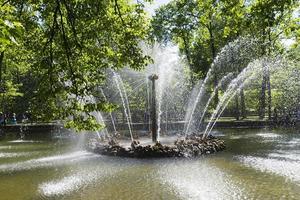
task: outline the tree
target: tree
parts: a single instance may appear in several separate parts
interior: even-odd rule
[[[159,41],[172,41],[178,43],[182,51],[185,55],[190,66],[193,71],[199,74],[206,74],[218,52],[226,43],[238,37],[243,19],[244,15],[243,2],[239,0],[231,1],[226,0],[220,1],[211,0],[207,1],[185,0],[175,0],[177,1],[172,1],[158,10],[152,21],[153,33]],[[218,71],[215,69],[213,80],[215,88],[218,84]],[[215,104],[218,104],[218,92],[216,92],[215,99]]]
[[[138,44],[146,37],[148,26],[146,15],[143,10],[143,4],[130,2],[126,0],[115,0],[93,1],[89,0],[53,1],[40,0],[36,1],[13,1],[6,2],[6,5],[13,6],[16,10],[13,16],[19,18],[23,25],[25,33],[22,39],[26,54],[31,56],[25,59],[30,62],[30,70],[24,75],[34,77],[30,106],[33,111],[45,120],[61,119],[68,121],[67,125],[78,129],[98,129],[102,127],[91,113],[96,110],[110,112],[114,106],[102,99],[97,103],[90,98],[104,82],[107,68],[117,69],[127,66],[137,69],[143,68],[151,59],[143,54]],[[20,53],[16,48],[13,53]]]
[[[0,9],[0,67],[0,87],[1,93],[0,91],[1,111],[6,111],[4,110],[8,105],[4,103],[10,100],[9,99],[22,95],[17,91],[21,84],[16,84],[11,77],[13,76],[11,68],[8,68],[5,59],[11,53],[11,49],[15,49],[18,44],[20,36],[23,30],[22,24],[17,20],[16,13],[16,8],[7,1],[5,2],[1,2]]]
[[[288,0],[272,1],[274,0],[253,0],[249,1],[237,0],[231,1],[227,0],[191,1],[175,0],[158,10],[152,22],[154,29],[154,33],[160,41],[161,38],[178,43],[181,49],[186,49],[182,51],[186,56],[189,63],[194,72],[205,74],[218,53],[227,43],[232,41],[241,36],[246,36],[250,35],[254,38],[258,38],[261,44],[261,57],[266,56],[271,56],[284,52],[280,41],[282,37],[289,37],[290,34],[297,38],[297,23],[293,22],[292,15],[293,9],[298,6],[298,1]],[[265,114],[265,107],[268,106],[268,114],[271,119],[271,106],[272,104],[270,79],[268,70],[265,66],[261,88],[260,105],[259,113],[262,119]],[[213,77],[214,87],[216,87],[218,80],[218,76],[223,69],[214,70]],[[243,116],[245,116],[244,112],[245,108],[244,91],[241,89],[241,105]],[[183,38],[180,33],[188,33],[188,40]],[[215,97],[215,105],[218,101],[218,91]],[[266,91],[268,91],[268,103],[266,105]],[[180,41],[189,41],[184,43]],[[243,70],[239,68],[238,72]]]
[[[152,37],[161,42],[167,43],[171,41],[179,44],[181,52],[185,55],[187,60],[188,64],[193,71],[197,71],[193,57],[193,48],[192,50],[193,35],[195,31],[198,27],[198,21],[199,21],[196,8],[198,4],[193,0],[179,0],[175,1],[172,1],[164,6],[163,6],[157,10],[154,17],[151,22],[152,26]],[[194,80],[193,73],[191,73],[191,81],[193,84]]]
[[[255,0],[250,2],[249,8],[248,21],[248,26],[250,27],[250,31],[255,37],[259,38],[264,45],[262,45],[262,56],[266,55],[271,56],[278,48],[279,41],[284,33],[285,29],[289,28],[291,21],[292,13],[294,8],[297,4],[297,1],[289,0]],[[271,86],[270,81],[269,70],[264,66],[263,81],[262,79],[260,102],[259,115],[261,119],[265,117],[266,97],[266,89],[268,92],[268,98],[267,102],[268,108],[268,116],[271,120],[272,111],[271,113],[272,107]]]

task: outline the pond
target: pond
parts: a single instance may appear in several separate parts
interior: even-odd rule
[[[300,195],[300,134],[296,130],[240,129],[226,129],[213,132],[226,141],[227,149],[223,152],[212,155],[190,159],[186,158],[146,159],[118,158],[98,155],[88,152],[79,144],[80,138],[66,139],[52,139],[41,137],[33,137],[20,140],[14,134],[0,140],[0,199],[30,200],[41,199],[87,199],[91,200],[106,199],[198,199],[297,199]]]

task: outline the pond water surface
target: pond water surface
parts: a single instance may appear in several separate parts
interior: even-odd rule
[[[57,199],[75,200],[80,199],[96,200],[101,199],[120,199],[124,200],[135,199],[210,199],[300,199],[300,134],[295,130],[271,130],[263,129],[257,130],[227,129],[214,132],[226,141],[227,149],[223,152],[208,156],[190,159],[184,158],[148,159],[117,158],[98,155],[89,152],[75,144],[77,139],[72,142],[64,139],[47,139],[39,137],[21,140],[13,136],[6,137],[0,140],[0,199],[7,200],[13,199],[18,200]]]

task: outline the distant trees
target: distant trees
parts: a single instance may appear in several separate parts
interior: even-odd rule
[[[125,0],[65,0],[55,1],[37,0],[33,1],[15,0],[4,1],[0,0],[0,104],[2,112],[10,111],[21,112],[30,111],[38,118],[45,120],[61,119],[67,121],[69,126],[79,129],[100,129],[101,127],[90,113],[94,111],[111,111],[113,106],[103,98],[96,102],[89,99],[104,82],[107,68],[118,69],[127,66],[136,69],[141,69],[151,61],[150,57],[144,55],[140,47],[141,41],[156,40],[163,42],[173,42],[178,44],[191,69],[191,84],[195,83],[197,79],[205,77],[213,61],[227,43],[241,37],[257,38],[262,45],[259,51],[260,55],[272,56],[286,52],[281,43],[283,38],[293,38],[299,45],[299,18],[295,18],[292,13],[299,4],[297,0],[208,0],[204,1],[196,0],[174,0],[157,10],[151,22],[144,11],[144,6],[141,1],[133,2]],[[266,72],[261,81],[260,95],[255,94],[259,102],[259,112],[262,119],[265,114],[265,107],[268,106],[268,115],[271,116],[272,107],[278,100],[278,93],[272,94],[271,79],[266,68]],[[236,65],[229,64],[213,70],[212,86],[218,85],[222,71],[230,70],[236,74],[244,68],[247,63]],[[237,102],[238,111],[244,118],[247,102],[247,93],[241,90]],[[290,59],[295,59],[299,58],[295,44],[288,53]],[[215,97],[214,104],[217,104],[221,93],[217,91]],[[276,96],[274,104],[272,97]]]
[[[186,57],[189,64],[194,73],[198,74],[205,75],[216,56],[227,43],[243,36],[251,38],[257,38],[261,45],[260,56],[273,56],[285,52],[281,43],[281,39],[289,37],[299,30],[299,20],[293,19],[293,12],[299,5],[299,1],[287,0],[282,0],[278,1],[272,0],[249,0],[251,1],[237,0],[232,1],[226,0],[209,0],[205,1],[195,0],[174,0],[157,10],[152,22],[153,30],[153,34],[158,40],[178,43],[182,53]],[[267,68],[265,68],[261,88],[261,92],[258,98],[259,102],[259,114],[260,118],[264,118],[265,114],[265,108],[267,107],[269,119],[271,118],[272,110],[272,98],[270,77]],[[240,108],[242,108],[241,114],[245,118],[245,100],[243,88],[240,93],[241,104]],[[219,77],[220,71],[215,70],[213,83],[214,87],[217,85]],[[239,72],[248,64],[245,64],[233,70]],[[215,97],[215,104],[218,104],[218,94]],[[237,112],[239,113],[239,102],[237,102]]]
[[[186,1],[179,0],[177,1],[172,1],[158,10],[152,21],[153,31],[158,40],[171,41],[178,43],[183,53],[186,57],[191,68],[195,73],[205,75],[218,52],[225,44],[238,36],[241,28],[240,24],[244,22],[240,19],[244,16],[244,10],[242,2],[237,0],[233,1],[222,1],[210,0],[206,1],[184,0]],[[214,86],[218,85],[218,74],[215,70],[214,77]],[[215,97],[215,105],[218,101],[218,91]]]
[[[247,23],[250,28],[251,34],[257,38],[259,38],[264,45],[262,45],[262,56],[265,55],[269,56],[281,50],[279,44],[280,40],[284,35],[292,24],[292,12],[296,4],[296,1],[290,0],[268,1],[269,0],[258,0],[253,2],[250,6],[249,18]],[[265,68],[261,87],[260,103],[259,114],[260,118],[264,118],[265,114],[265,108],[267,104],[267,106],[269,119],[271,119],[272,108],[272,103],[271,86],[269,73],[267,68]],[[268,97],[266,101],[266,90]]]

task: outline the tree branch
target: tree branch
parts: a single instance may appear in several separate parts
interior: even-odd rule
[[[118,2],[118,0],[114,0],[115,4],[115,12],[118,14],[120,19],[121,19],[123,25],[126,25],[123,19],[122,15]]]
[[[4,2],[3,3],[1,6],[2,7],[6,5],[8,3],[9,3],[10,0],[8,0]]]
[[[72,32],[73,33],[76,45],[81,49],[82,49],[82,47],[78,40],[76,28],[76,24],[75,22],[76,18],[74,13],[72,9],[70,7],[65,0],[62,0],[62,2],[64,5],[67,11],[68,22],[69,22]]]
[[[77,98],[79,92],[78,87],[76,83],[77,83],[75,74],[72,66],[71,59],[72,58],[70,58],[72,54],[71,51],[68,40],[65,29],[64,25],[63,16],[60,6],[60,4],[59,0],[57,0],[57,4],[59,9],[58,10],[60,17],[61,28],[63,41],[64,45],[65,53],[66,51],[67,62],[70,70],[71,76],[72,84],[75,88],[75,94]]]

